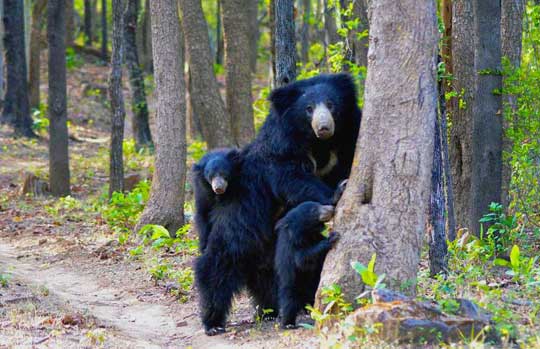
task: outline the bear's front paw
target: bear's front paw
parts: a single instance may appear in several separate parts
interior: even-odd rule
[[[338,204],[337,203],[341,198],[346,188],[348,181],[348,179],[344,179],[339,183],[337,188],[334,193],[334,199],[333,197],[334,204]]]
[[[329,236],[328,237],[328,241],[331,246],[334,246],[337,241],[339,240],[340,236],[340,234],[336,232],[330,232]]]
[[[205,330],[205,334],[209,336],[213,336],[221,334],[226,332],[224,327],[213,327]]]

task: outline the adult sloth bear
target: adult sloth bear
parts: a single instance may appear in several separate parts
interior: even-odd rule
[[[211,227],[204,252],[195,262],[196,283],[199,289],[203,324],[208,335],[213,335],[223,332],[233,296],[245,286],[249,290],[259,311],[270,309],[277,310],[277,290],[273,268],[276,239],[274,225],[284,208],[288,210],[305,201],[314,201],[326,205],[335,204],[335,190],[339,181],[347,178],[349,174],[361,117],[357,106],[355,86],[351,78],[346,74],[324,75],[297,82],[274,91],[270,97],[272,109],[255,140],[241,151],[239,175],[229,182],[226,191],[208,214],[207,226]]]

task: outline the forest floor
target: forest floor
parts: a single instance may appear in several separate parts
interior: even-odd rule
[[[281,331],[272,323],[254,321],[252,308],[246,295],[237,298],[228,324],[229,330],[225,335],[209,337],[204,334],[198,315],[197,292],[191,292],[180,301],[168,291],[168,285],[154,281],[147,272],[144,259],[134,257],[129,253],[130,245],[119,245],[117,236],[102,219],[96,206],[106,189],[109,116],[106,85],[109,69],[95,62],[82,65],[79,60],[77,69],[68,70],[68,82],[72,195],[67,199],[59,201],[50,197],[34,197],[20,194],[25,174],[29,172],[46,179],[48,171],[48,141],[46,132],[41,132],[40,140],[11,139],[11,132],[5,125],[0,128],[0,348],[81,348],[92,347],[115,348],[229,348],[314,347],[308,330]],[[127,115],[126,120],[126,138],[130,137],[129,91],[125,89]],[[193,256],[187,256],[183,262],[186,266],[191,266]],[[42,81],[47,82],[46,71],[42,69]],[[41,93],[46,95],[47,90],[44,82]],[[141,163],[131,166],[127,164],[128,172]],[[145,169],[135,168],[139,174]]]

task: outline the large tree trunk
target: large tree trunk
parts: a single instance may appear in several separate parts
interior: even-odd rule
[[[441,15],[444,26],[444,33],[442,43],[441,55],[445,64],[446,70],[448,74],[452,74],[453,70],[452,61],[452,0],[441,0]],[[445,85],[445,90],[448,90]],[[446,86],[447,81],[445,81]]]
[[[66,13],[66,46],[69,47],[73,46],[74,41],[75,37],[75,29],[74,16],[75,12],[74,7],[74,0],[66,0],[66,5],[65,9]]]
[[[303,7],[302,25],[301,32],[301,60],[305,65],[309,60],[310,38],[309,24],[309,20],[311,16],[311,0],[302,0]]]
[[[501,48],[500,33],[501,7],[499,1],[483,0],[474,0],[473,5],[475,16],[474,54],[475,80],[472,132],[472,149],[471,210],[472,229],[475,234],[480,234],[480,225],[479,221],[487,211],[491,202],[499,202],[501,198],[502,172],[502,112],[501,95],[493,91],[500,91],[502,84],[500,72],[501,66]]]
[[[321,289],[335,283],[342,287],[346,299],[352,302],[364,289],[360,276],[351,268],[350,262],[357,261],[366,264],[374,252],[378,258],[375,267],[377,274],[386,273],[386,281],[390,288],[403,288],[414,294],[416,279],[425,228],[430,190],[435,118],[437,105],[436,58],[438,33],[435,4],[430,0],[402,0],[397,4],[395,0],[373,0],[371,4],[370,39],[368,68],[362,125],[353,167],[345,192],[337,207],[333,228],[342,235],[335,248],[327,255],[317,295],[317,305],[321,306]]]
[[[258,9],[259,0],[253,0],[249,2],[248,9],[249,27],[250,25],[249,34],[250,56],[250,67],[252,73],[256,73],[257,60],[258,56],[258,48],[259,32]]]
[[[200,0],[179,0],[183,18],[182,22],[190,74],[189,82],[190,98],[194,114],[200,119],[203,137],[210,149],[218,147],[225,147],[233,145],[234,141],[231,124],[231,119],[227,112],[225,104],[220,95],[217,81],[213,69],[213,61],[210,49],[210,43],[208,35],[208,27],[205,19]]]
[[[508,58],[513,67],[519,67],[521,62],[521,57],[523,21],[523,15],[525,8],[525,0],[502,0],[501,27],[501,39],[502,55]],[[512,151],[512,142],[510,138],[506,136],[504,138],[503,149],[506,154],[502,172],[502,191],[501,202],[505,208],[509,206],[510,200],[509,190],[512,171],[509,158]],[[516,96],[510,95],[503,95],[504,108],[509,111],[510,115],[505,115],[504,121],[504,129],[507,130],[512,127],[513,122],[517,117],[517,100]]]
[[[107,0],[102,0],[101,3],[101,33],[102,31],[101,40],[101,52],[102,60],[105,62],[109,61],[108,60],[108,42],[107,13]]]
[[[369,29],[369,23],[367,11],[367,0],[355,0],[353,3],[353,13],[354,17],[359,19],[358,27],[351,32],[355,35]],[[368,35],[359,39],[352,40],[354,52],[355,63],[360,66],[364,66],[367,67],[368,39]]]
[[[275,88],[276,66],[276,49],[275,26],[275,0],[269,0],[268,6],[269,18],[269,23],[270,47],[270,56],[269,79],[271,88]]]
[[[470,213],[471,207],[470,195],[472,168],[472,134],[474,78],[475,73],[474,64],[474,21],[472,3],[467,0],[454,0],[452,13],[453,17],[452,40],[452,68],[454,75],[453,88],[459,96],[451,99],[452,125],[450,132],[450,142],[449,147],[453,186],[455,197],[455,216],[458,229],[471,227]]]
[[[109,86],[109,91],[112,113],[110,155],[110,161],[109,166],[110,170],[109,191],[109,198],[115,192],[123,192],[124,175],[123,166],[123,145],[124,131],[125,109],[122,88],[123,37],[124,28],[123,17],[123,10],[124,8],[122,0],[112,0],[112,18],[113,22],[112,43],[111,72]]]
[[[129,73],[129,79],[132,96],[131,100],[133,116],[132,124],[134,137],[137,149],[148,147],[153,149],[153,143],[149,123],[149,114],[143,73],[139,63],[138,53],[136,43],[136,37],[138,13],[138,0],[127,0],[127,4],[123,20],[123,26],[125,61],[127,65]]]
[[[248,2],[254,0],[221,0],[225,50],[226,76],[226,103],[228,112],[231,117],[234,137],[237,144],[242,145],[249,143],[254,136],[254,127],[251,88],[251,81],[249,33],[250,28],[249,23],[249,19]]]
[[[28,137],[36,137],[32,130],[32,120],[30,114],[27,79],[27,71],[25,47],[24,16],[23,2],[19,0],[3,0],[4,8],[4,13],[3,20],[5,33],[4,38],[4,43],[7,73],[7,90],[5,95],[4,106],[2,114],[2,122],[7,122],[13,126],[16,135]]]
[[[4,98],[4,53],[3,55],[4,49],[4,33],[3,19],[4,11],[3,6],[4,8],[4,2],[0,0],[0,108],[3,108]],[[0,122],[2,121],[0,116]]]
[[[31,108],[39,108],[40,100],[40,65],[41,39],[41,32],[45,19],[43,15],[47,4],[47,0],[35,0],[32,13],[32,19],[30,43],[29,69],[29,102]]]
[[[85,41],[85,45],[88,46],[92,46],[93,39],[92,12],[92,0],[84,0],[84,25]]]
[[[143,212],[137,225],[136,230],[149,223],[162,225],[173,233],[183,225],[184,190],[186,169],[185,112],[185,85],[183,75],[183,69],[184,65],[181,58],[180,29],[177,4],[176,0],[163,0],[159,1],[150,1],[150,7],[152,23],[153,57],[157,97],[157,122],[155,171],[153,177],[150,198]]]
[[[294,0],[275,0],[275,35],[276,73],[274,83],[275,87],[280,87],[292,82],[296,79],[296,43],[295,36],[294,13]]]
[[[224,57],[224,46],[222,30],[221,9],[221,0],[216,0],[216,49],[215,60],[216,64],[223,65]]]
[[[48,12],[47,34],[49,53],[48,71],[49,71],[48,81],[49,89],[48,94],[49,118],[50,122],[49,131],[50,136],[49,145],[49,169],[50,189],[52,194],[56,196],[65,196],[70,194],[70,178],[68,144],[67,113],[66,68],[65,44],[66,26],[66,19],[65,0],[48,0],[47,14]]]
[[[142,14],[139,18],[140,22],[137,32],[137,46],[141,65],[144,71],[148,73],[153,73],[152,50],[151,25],[150,11],[149,8],[149,0],[145,1],[144,9]]]

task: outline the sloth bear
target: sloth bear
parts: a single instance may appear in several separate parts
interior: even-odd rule
[[[259,313],[267,308],[275,311],[265,314],[274,318],[277,314],[277,289],[274,268],[274,257],[277,237],[273,227],[281,214],[305,201],[313,201],[325,205],[333,205],[336,201],[336,192],[341,192],[338,183],[348,177],[356,143],[361,115],[357,105],[355,86],[350,76],[343,74],[323,75],[291,84],[273,91],[270,96],[271,110],[256,139],[240,151],[240,163],[238,175],[233,182],[228,184],[226,194],[221,197],[207,214],[206,223],[211,229],[205,235],[208,239],[203,254],[195,261],[195,280],[200,293],[201,315],[206,334],[213,335],[225,332],[226,319],[234,295],[246,287],[252,296]]]
[[[275,255],[275,272],[277,277],[278,289],[279,312],[281,317],[281,327],[286,328],[296,328],[296,315],[308,304],[312,305],[319,282],[321,272],[326,255],[339,237],[337,233],[331,232],[327,238],[320,234],[324,229],[324,223],[332,218],[334,211],[334,207],[329,205],[322,205],[316,202],[307,201],[289,211],[282,219],[277,222],[275,229],[278,236]]]

